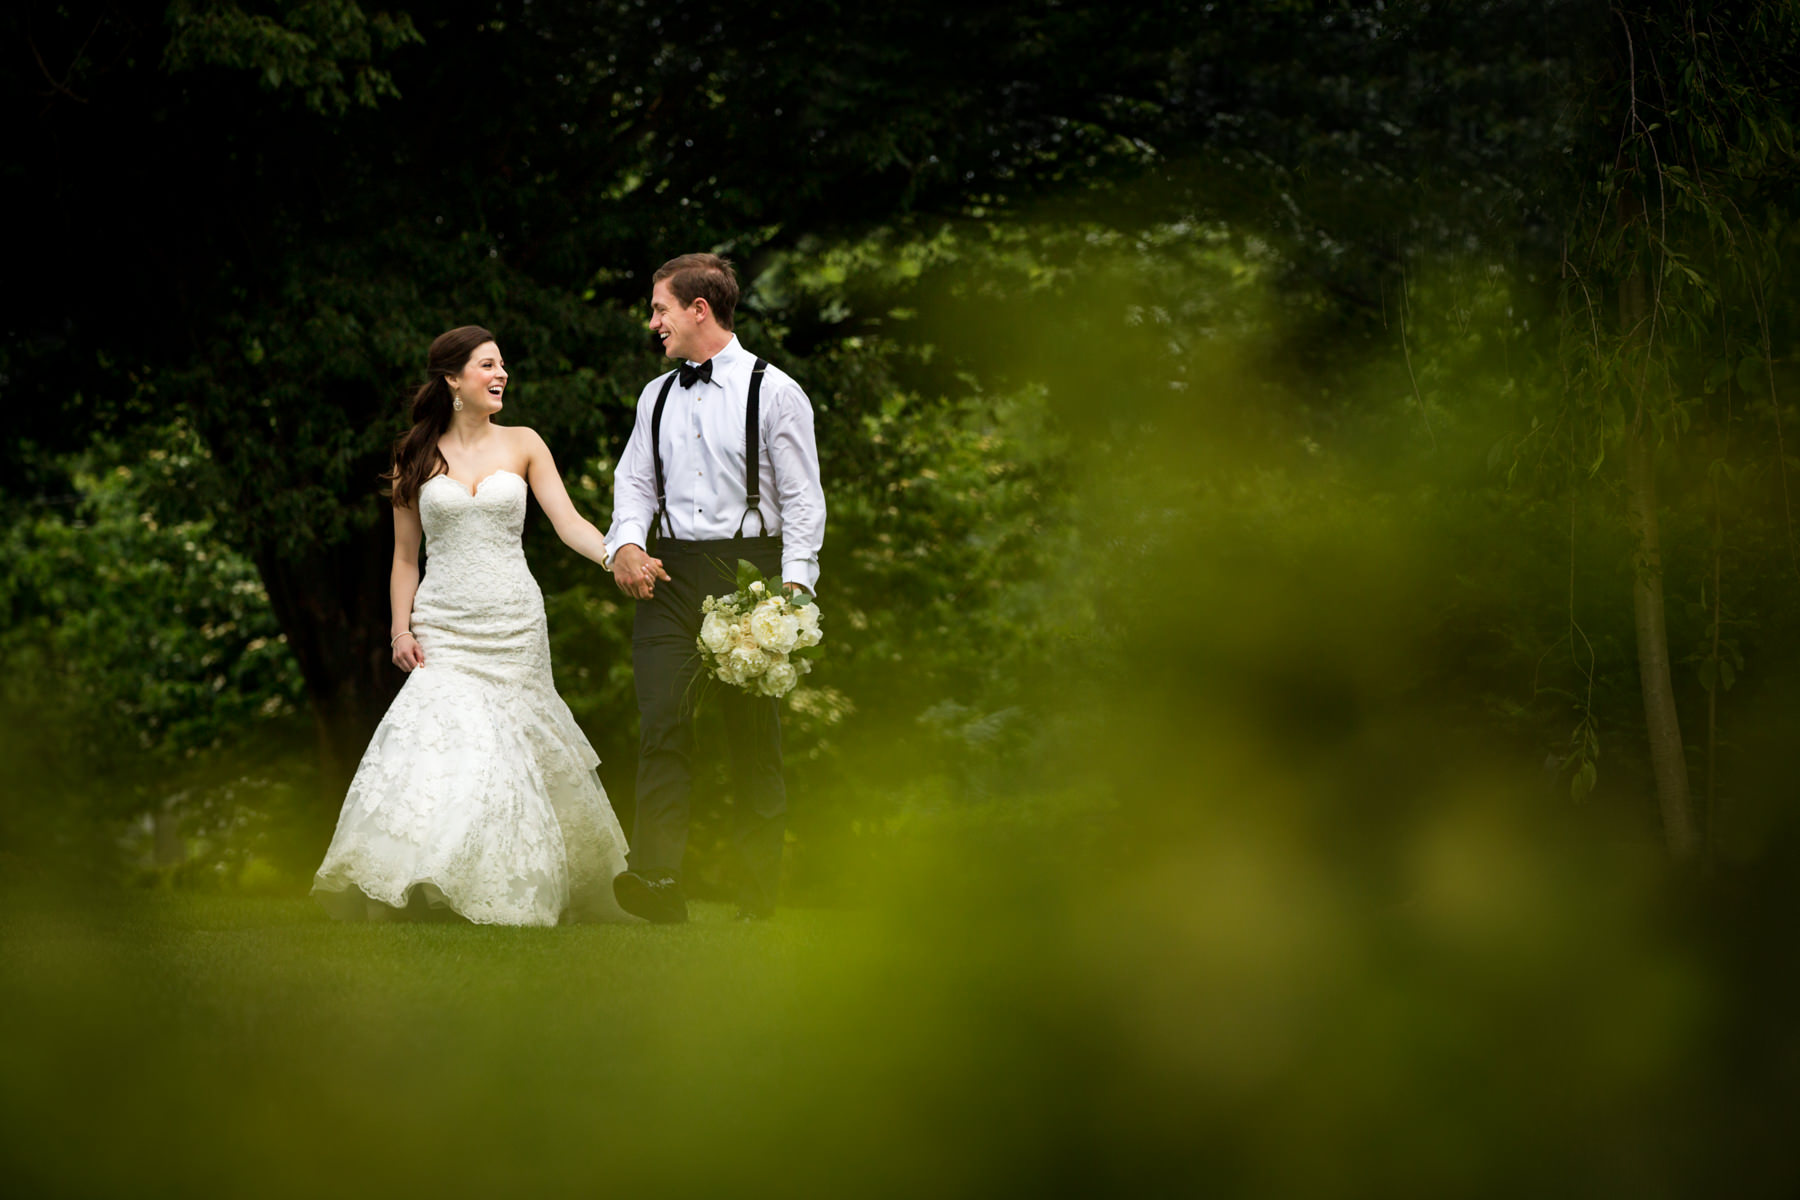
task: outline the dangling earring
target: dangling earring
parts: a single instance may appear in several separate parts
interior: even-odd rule
[[[460,412],[463,408],[463,403],[459,396],[453,395],[453,409]]]

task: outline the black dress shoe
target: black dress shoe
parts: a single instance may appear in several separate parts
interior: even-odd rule
[[[650,877],[634,871],[626,871],[613,879],[613,888],[616,900],[626,912],[654,923],[684,923],[688,918],[685,895],[678,880],[671,877]]]

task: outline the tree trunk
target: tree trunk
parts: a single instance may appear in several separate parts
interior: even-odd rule
[[[373,732],[404,678],[392,664],[388,640],[389,612],[388,584],[392,550],[391,524],[379,521],[344,542],[300,556],[274,551],[258,554],[257,565],[274,610],[302,672],[315,717],[319,753],[321,804],[338,805]]]
[[[1637,650],[1649,748],[1666,845],[1672,858],[1682,866],[1691,863],[1698,849],[1685,754],[1674,695],[1666,626],[1655,474],[1655,431],[1647,410],[1647,372],[1639,372],[1635,381],[1636,411],[1626,439],[1627,502],[1630,526],[1635,539],[1633,597]],[[1644,324],[1647,315],[1646,286],[1641,267],[1629,274],[1620,291],[1620,319],[1627,343],[1648,354]],[[1633,370],[1628,357],[1626,371]]]

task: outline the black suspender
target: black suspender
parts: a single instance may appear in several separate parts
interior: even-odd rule
[[[760,392],[767,364],[766,360],[759,358],[754,363],[747,398],[745,424],[746,507],[735,536],[741,539],[749,515],[753,512],[758,516],[760,536],[767,536],[767,524],[760,508]],[[652,447],[657,503],[654,529],[672,538],[674,534],[672,523],[667,513],[665,473],[660,448],[660,425],[665,405],[679,372],[671,372],[665,379],[654,406],[652,418]]]
[[[673,528],[666,511],[665,480],[662,458],[660,452],[660,425],[665,404],[679,372],[671,371],[665,380],[654,407],[652,421],[652,445],[657,501],[657,508],[654,527],[660,536],[665,529],[669,537],[673,538]]]
[[[759,357],[754,364],[747,398],[745,431],[746,507],[735,536],[741,538],[749,515],[754,510],[759,522],[759,536],[767,536],[766,521],[760,509],[760,391],[767,363]]]

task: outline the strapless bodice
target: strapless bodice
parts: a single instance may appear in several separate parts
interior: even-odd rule
[[[497,470],[478,482],[473,492],[446,474],[434,475],[420,490],[418,501],[428,556],[455,557],[462,553],[519,552],[526,507],[527,484],[523,478],[508,470]]]
[[[446,474],[430,478],[419,494],[420,519],[426,535],[425,573],[415,598],[412,627],[427,656],[428,667],[449,664],[495,676],[549,674],[549,654],[542,597],[523,554],[521,539],[528,487],[521,476],[502,469],[480,480],[473,493]]]

